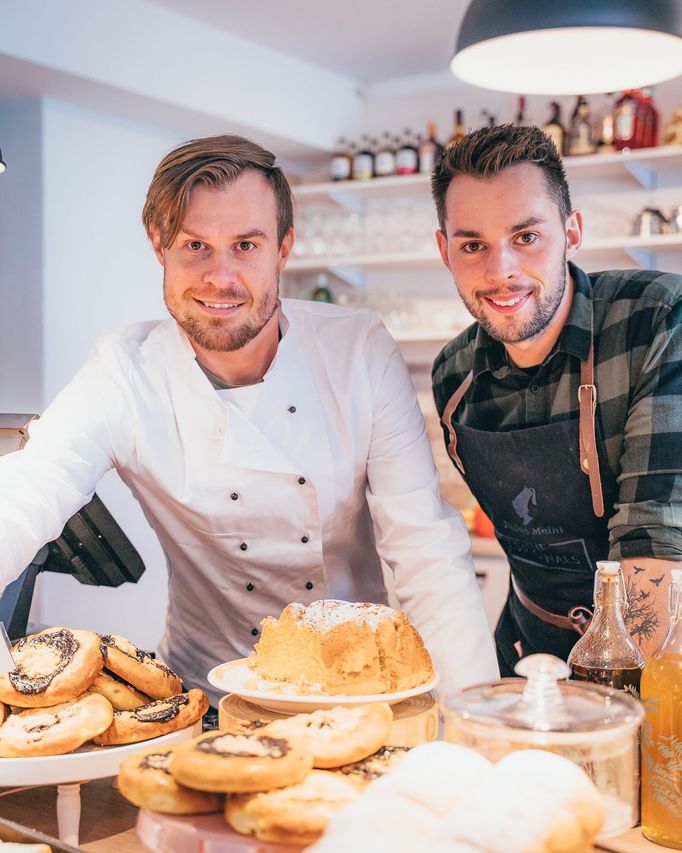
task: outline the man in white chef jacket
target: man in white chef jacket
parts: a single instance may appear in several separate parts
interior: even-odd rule
[[[398,602],[425,639],[446,692],[497,676],[497,666],[461,516],[441,501],[430,447],[409,375],[395,344],[375,314],[306,301],[278,300],[278,280],[294,244],[291,191],[272,154],[242,137],[221,136],[191,141],[163,158],[149,188],[142,220],[164,272],[164,300],[173,319],[142,323],[98,340],[88,361],[30,429],[30,441],[24,450],[0,458],[0,589],[15,578],[44,544],[59,536],[67,519],[90,499],[103,473],[114,467],[141,504],[168,558],[169,608],[160,654],[188,685],[203,687],[216,702],[205,675],[217,663],[246,656],[259,636],[260,621],[295,600],[306,604],[321,598],[387,602],[381,561],[392,571]]]

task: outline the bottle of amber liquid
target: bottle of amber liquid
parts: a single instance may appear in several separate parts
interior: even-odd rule
[[[626,691],[638,699],[642,671],[645,662],[642,653],[632,639],[624,621],[623,613],[624,593],[623,582],[619,563],[612,561],[599,561],[595,576],[594,599],[594,614],[588,629],[572,649],[567,661],[572,670],[571,679],[594,683]]]
[[[642,768],[641,821],[643,834],[653,842],[668,847],[682,850],[682,570],[672,570],[669,605],[670,627],[661,647],[647,661],[641,680],[641,692],[645,715],[642,731]]]

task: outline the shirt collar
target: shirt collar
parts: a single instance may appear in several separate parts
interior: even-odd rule
[[[556,352],[563,352],[576,357],[582,361],[587,357],[593,332],[593,312],[591,283],[586,273],[569,261],[568,268],[574,287],[573,297],[568,316],[554,348],[546,360],[550,359]],[[472,369],[475,380],[481,373],[488,372],[499,375],[508,372],[509,364],[503,344],[493,339],[479,324],[476,335]]]

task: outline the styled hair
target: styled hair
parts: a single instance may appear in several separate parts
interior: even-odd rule
[[[158,229],[163,246],[168,247],[173,243],[182,225],[190,192],[196,184],[220,188],[235,181],[240,175],[249,170],[260,171],[269,182],[275,194],[277,210],[279,246],[293,224],[293,206],[290,186],[280,167],[275,165],[275,155],[257,144],[243,137],[232,135],[220,135],[188,141],[169,152],[158,165],[150,184],[142,214],[142,220],[149,238],[153,227]]]
[[[479,129],[469,133],[457,142],[447,147],[440,162],[432,174],[431,187],[441,230],[445,230],[446,211],[445,206],[446,194],[452,180],[459,175],[468,175],[481,178],[495,176],[505,169],[523,163],[535,163],[543,172],[548,193],[557,205],[563,222],[572,209],[569,189],[561,157],[552,140],[537,127],[504,124]]]

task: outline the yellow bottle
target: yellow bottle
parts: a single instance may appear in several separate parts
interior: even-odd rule
[[[670,625],[668,633],[660,649],[648,659],[641,677],[641,697],[645,710],[645,717],[642,729],[642,756],[641,777],[642,781],[641,814],[642,833],[651,841],[667,847],[682,850],[682,570],[671,570],[672,581],[670,589]]]

